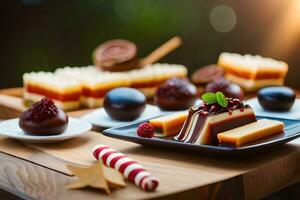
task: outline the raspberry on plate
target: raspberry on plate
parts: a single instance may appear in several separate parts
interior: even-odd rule
[[[148,123],[143,123],[139,125],[137,129],[137,135],[141,137],[150,138],[152,138],[154,136],[155,130],[154,126]]]

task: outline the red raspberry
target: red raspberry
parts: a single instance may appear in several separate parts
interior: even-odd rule
[[[42,100],[34,104],[26,111],[25,112],[25,118],[29,120],[31,120],[37,123],[42,121],[56,116],[58,112],[58,110],[57,108],[52,100],[47,98],[43,98]]]
[[[148,123],[143,123],[139,125],[137,129],[137,135],[141,137],[150,138],[152,138],[154,136],[155,130],[154,126]]]

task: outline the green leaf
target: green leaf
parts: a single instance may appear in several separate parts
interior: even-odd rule
[[[211,104],[216,103],[216,97],[214,93],[208,92],[209,93],[204,93],[201,97],[204,102],[208,104]]]
[[[222,92],[217,92],[216,94],[215,92],[216,101],[220,106],[221,104],[221,106],[226,108],[228,106],[228,102],[225,96]]]

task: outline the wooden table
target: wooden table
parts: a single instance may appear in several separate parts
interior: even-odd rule
[[[152,173],[160,179],[161,183],[156,193],[147,193],[142,191],[129,183],[127,188],[122,190],[114,191],[110,197],[99,191],[91,189],[79,190],[67,190],[63,187],[68,183],[72,182],[75,178],[39,165],[4,153],[0,153],[0,193],[1,199],[23,198],[24,199],[87,199],[91,200],[96,199],[140,199],[144,198],[163,199],[257,199],[275,192],[290,185],[300,181],[300,138],[269,152],[264,153],[251,158],[247,158],[240,160],[228,160],[220,158],[213,158],[205,156],[193,155],[193,153],[180,153],[167,150],[157,149],[142,147],[136,144],[117,140],[103,136],[101,136],[101,142],[109,144],[114,148],[121,150],[130,156],[137,159]],[[56,163],[67,164],[70,162],[41,151],[33,151],[32,158],[51,164]],[[72,115],[81,115],[82,112],[69,113]]]

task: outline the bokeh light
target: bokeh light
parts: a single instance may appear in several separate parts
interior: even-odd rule
[[[236,14],[233,8],[226,5],[218,5],[212,9],[209,16],[210,22],[212,26],[216,31],[221,32],[228,32],[232,30],[236,24],[237,18],[236,19]]]

